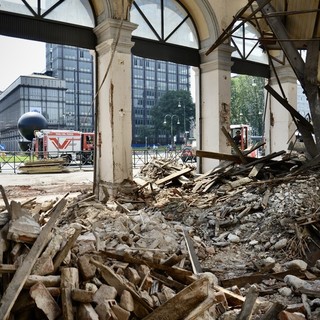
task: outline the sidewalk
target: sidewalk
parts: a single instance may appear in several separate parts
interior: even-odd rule
[[[40,174],[26,174],[0,173],[0,185],[4,186],[17,186],[26,185],[30,186],[51,185],[49,184],[55,185],[87,183],[93,183],[94,178],[93,174],[93,169],[84,169],[80,170],[78,169],[74,169],[76,170],[64,173]],[[139,169],[133,169],[133,178],[139,171]]]
[[[12,186],[27,185],[31,186],[42,185],[51,185],[49,184],[55,185],[59,184],[88,183],[93,183],[93,170],[77,170],[73,171],[64,173],[44,174],[14,174],[10,173],[8,174],[4,173],[0,173],[0,185],[4,186]]]

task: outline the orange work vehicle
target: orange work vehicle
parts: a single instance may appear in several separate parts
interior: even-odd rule
[[[241,124],[234,124],[230,126],[231,135],[238,147],[241,151],[250,150],[253,144],[252,145],[251,132],[251,128],[249,125]],[[259,151],[255,150],[249,154],[247,155],[252,157],[256,157],[258,156],[258,152]]]

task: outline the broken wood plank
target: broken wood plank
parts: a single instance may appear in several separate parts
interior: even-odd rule
[[[185,285],[181,284],[181,283],[171,279],[165,276],[154,271],[151,271],[150,274],[153,278],[164,284],[169,287],[179,291],[185,288]]]
[[[131,263],[138,265],[147,265],[151,268],[164,271],[169,275],[176,280],[185,284],[190,284],[195,281],[194,276],[194,274],[190,271],[176,267],[172,267],[161,264],[156,263],[142,259],[137,258],[128,253],[124,253],[123,255],[108,251],[106,251],[102,253],[110,258],[112,258],[121,261]]]
[[[224,293],[230,306],[237,306],[242,305],[245,300],[245,297],[242,296],[224,288],[218,285],[214,285],[214,289],[216,290]]]
[[[7,319],[9,316],[13,305],[30,273],[35,262],[48,242],[49,240],[50,233],[60,215],[61,212],[65,206],[67,201],[64,199],[62,199],[55,208],[55,209],[52,213],[51,217],[47,223],[43,228],[41,232],[28,253],[22,264],[15,273],[13,278],[9,284],[7,289],[4,294],[1,300],[0,313],[0,319]]]
[[[146,317],[142,320],[160,320],[164,319],[177,320],[183,319],[195,308],[203,301],[208,297],[208,280],[204,278],[196,281],[181,291],[176,295],[157,308],[151,313]]]
[[[253,158],[253,161],[250,163],[243,166],[247,167],[253,166],[259,163],[262,163],[277,157],[287,152],[283,150],[282,151],[276,152],[273,153],[263,157],[256,159],[258,158]]]
[[[62,250],[60,251],[59,252],[57,256],[54,260],[54,264],[53,262],[54,268],[53,273],[55,273],[58,269],[63,261],[66,257],[70,249],[71,249],[78,237],[81,233],[82,229],[80,225],[79,227],[76,228],[73,234],[68,240],[66,244]]]
[[[0,274],[7,273],[14,273],[17,269],[17,267],[15,265],[11,264],[0,264]]]
[[[29,288],[38,282],[44,283],[43,284],[47,287],[60,287],[61,280],[61,276],[59,275],[53,275],[47,276],[49,275],[44,276],[34,275],[29,275],[27,279],[24,284],[24,288]]]
[[[186,254],[184,254],[180,253],[179,255],[175,253],[173,254],[163,262],[161,263],[164,265],[169,266],[173,266],[179,263],[182,259],[186,257]]]
[[[173,173],[168,176],[161,179],[159,179],[156,181],[154,182],[158,185],[160,185],[170,181],[183,175],[187,173],[188,173],[194,169],[190,168],[186,168],[179,171]]]
[[[73,320],[74,318],[73,306],[72,299],[72,290],[78,288],[79,288],[79,273],[77,268],[62,268],[61,273],[61,297],[62,303],[63,319],[68,320]]]
[[[242,306],[241,311],[237,318],[237,320],[245,320],[250,319],[253,312],[254,307],[256,302],[256,300],[258,297],[258,291],[256,287],[257,286],[251,286],[248,291],[246,295],[246,298]]]
[[[219,164],[219,165],[205,173],[200,175],[194,179],[194,182],[197,182],[207,178],[209,178],[215,174],[225,170],[229,167],[233,166],[234,165],[234,161],[224,161]],[[200,153],[205,152],[203,153],[208,153],[209,152],[204,151],[198,150]],[[206,157],[205,155],[202,157]],[[210,158],[209,155],[208,158]]]
[[[224,134],[231,145],[233,149],[239,157],[241,161],[241,163],[246,164],[248,162],[242,152],[238,147],[237,145],[227,130],[223,125],[221,129]]]
[[[183,320],[198,320],[200,315],[200,319],[202,319],[201,316],[207,310],[215,304],[218,302],[215,299],[215,295],[212,289],[209,289],[208,296],[205,300],[190,312]]]
[[[11,208],[7,197],[5,191],[4,187],[1,184],[0,186],[0,190],[3,200],[5,204],[5,206],[11,218]]]
[[[184,228],[183,233],[184,237],[189,256],[194,274],[199,274],[203,272],[197,256],[191,239],[188,233],[187,233],[185,229]]]
[[[260,170],[264,167],[264,163],[260,163],[255,165],[254,165],[248,176],[249,178],[253,178],[257,176]]]
[[[260,320],[270,320],[277,319],[278,314],[287,307],[279,302],[274,302],[270,308],[269,308],[265,314],[261,316]]]
[[[252,182],[252,179],[248,177],[246,177],[233,181],[228,181],[227,184],[233,189],[237,188],[244,185],[248,184]]]
[[[238,164],[241,164],[242,162],[239,156],[237,155],[233,155],[229,154],[212,152],[200,150],[197,150],[196,152],[196,156],[198,157],[202,157],[207,158],[221,160],[231,161]],[[246,160],[246,163],[249,163],[253,161],[258,158],[243,156]],[[229,163],[224,164],[229,167],[230,163]],[[211,170],[210,173],[211,174],[212,174]]]

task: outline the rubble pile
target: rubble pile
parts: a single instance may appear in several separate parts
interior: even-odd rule
[[[6,205],[0,210],[1,286],[0,319],[32,319],[193,319],[318,319],[320,315],[320,276],[319,172],[315,167],[308,171],[296,171],[297,163],[286,159],[276,166],[264,159],[264,166],[244,165],[226,162],[206,174],[197,175],[192,164],[180,164],[176,161],[154,160],[142,168],[139,176],[120,185],[117,198],[98,202],[93,194],[84,190],[74,199],[62,198],[38,204],[35,198],[23,203],[6,200]],[[2,196],[6,199],[6,193],[2,189]]]

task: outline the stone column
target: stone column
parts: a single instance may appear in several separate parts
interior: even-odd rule
[[[280,151],[287,150],[290,138],[294,138],[294,134],[296,127],[289,112],[275,99],[271,96],[269,96],[266,109],[265,126],[266,154]],[[280,81],[281,85],[287,100],[292,107],[297,108],[297,79],[290,65],[279,65],[275,68]],[[282,93],[276,78],[273,73],[270,80],[270,84],[274,90],[282,96]]]
[[[99,195],[100,200],[112,198],[116,194],[119,184],[126,179],[132,179],[132,161],[131,140],[132,132],[131,115],[132,111],[131,90],[131,50],[133,43],[131,40],[131,33],[138,26],[127,21],[123,21],[112,19],[106,19],[94,29],[98,42],[96,49],[97,55],[96,61],[97,65],[96,122],[96,135],[97,139],[96,144],[95,192]]]
[[[221,128],[223,125],[229,132],[230,122],[231,81],[231,53],[235,49],[228,45],[221,45],[206,57],[204,54],[207,50],[206,48],[201,54],[202,60],[199,73],[201,91],[196,93],[197,97],[197,101],[201,101],[197,106],[197,126],[198,130],[197,143],[197,149],[207,151],[213,152],[230,153],[231,149],[224,134],[222,133]],[[206,172],[219,164],[219,160],[208,159],[198,159],[198,168],[199,172]]]

